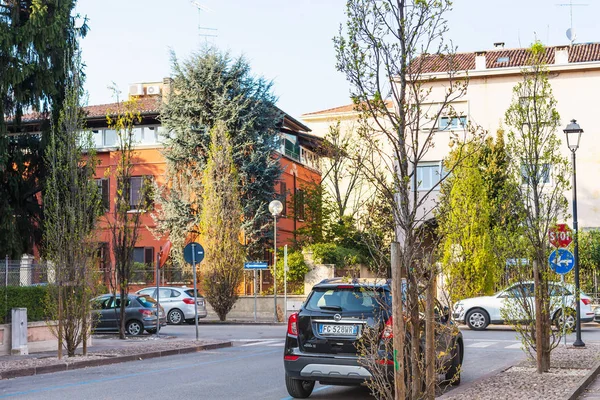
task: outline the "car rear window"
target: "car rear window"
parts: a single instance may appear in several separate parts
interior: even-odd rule
[[[357,312],[370,312],[391,306],[391,297],[388,291],[381,289],[365,288],[356,287],[352,288],[315,288],[312,293],[305,306],[306,309],[317,311],[322,310]]]
[[[185,290],[185,293],[191,297],[194,297],[194,290],[192,289],[188,289],[190,290]],[[204,297],[202,295],[198,293],[197,297],[200,298]]]
[[[150,308],[156,307],[156,301],[152,298],[148,296],[139,296],[137,299],[138,301],[143,307]]]

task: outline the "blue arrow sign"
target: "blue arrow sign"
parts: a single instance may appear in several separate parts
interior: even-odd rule
[[[555,272],[559,274],[565,274],[571,271],[574,267],[575,263],[575,259],[573,253],[563,248],[559,248],[551,253],[549,257],[549,262],[551,269]]]
[[[267,262],[245,262],[244,264],[244,268],[247,269],[268,269],[268,266]]]

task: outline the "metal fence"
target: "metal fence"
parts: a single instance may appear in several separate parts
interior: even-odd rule
[[[44,285],[53,282],[54,278],[54,271],[51,266],[49,267],[47,263],[34,260],[35,259],[10,260],[6,258],[4,262],[0,262],[0,286],[31,286]]]

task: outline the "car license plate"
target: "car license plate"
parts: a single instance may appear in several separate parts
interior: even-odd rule
[[[345,335],[349,336],[356,335],[357,331],[357,325],[350,325],[342,324],[338,325],[326,324],[319,324],[319,334],[324,335]]]

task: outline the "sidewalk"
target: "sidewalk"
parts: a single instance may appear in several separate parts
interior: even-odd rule
[[[600,376],[599,376],[588,387],[578,398],[578,400],[600,400]]]

